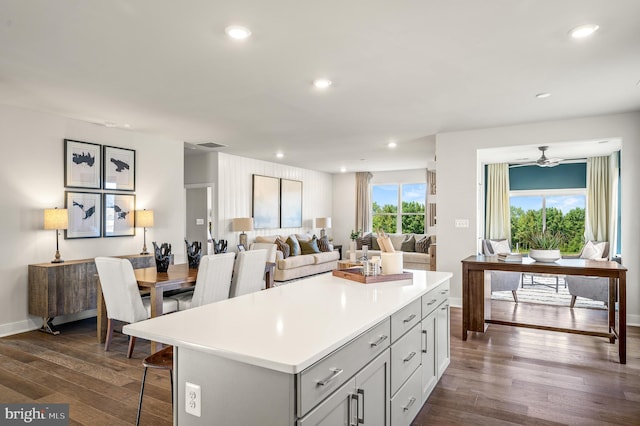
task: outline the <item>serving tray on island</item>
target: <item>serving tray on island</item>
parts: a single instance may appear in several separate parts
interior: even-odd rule
[[[337,269],[332,272],[333,276],[339,277],[361,283],[366,284],[412,279],[414,273],[405,271],[399,274],[378,275],[372,276],[366,276],[362,274],[362,268],[350,268],[348,269]]]

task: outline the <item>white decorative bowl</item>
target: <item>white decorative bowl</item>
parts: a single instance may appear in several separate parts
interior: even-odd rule
[[[546,263],[554,262],[560,259],[561,255],[560,250],[549,250],[535,249],[531,249],[529,253],[529,257],[530,257],[538,262],[548,262]]]

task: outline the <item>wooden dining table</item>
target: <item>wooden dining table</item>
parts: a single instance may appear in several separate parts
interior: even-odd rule
[[[142,293],[149,293],[151,305],[150,317],[153,318],[163,314],[163,304],[164,292],[172,290],[194,287],[196,282],[198,269],[189,268],[185,262],[185,264],[170,265],[167,272],[157,272],[156,267],[133,269],[137,282],[139,288]],[[107,312],[98,278],[97,305],[97,339],[99,343],[104,343],[106,339],[107,327]],[[275,263],[267,262],[265,266],[265,280],[267,289],[273,287]],[[151,352],[153,353],[160,349],[159,343],[151,342]]]

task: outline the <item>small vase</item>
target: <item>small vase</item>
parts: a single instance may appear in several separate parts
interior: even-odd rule
[[[171,244],[167,243],[162,243],[159,248],[155,242],[153,242],[155,259],[157,272],[167,272],[171,259]]]
[[[350,244],[349,253],[349,261],[351,262],[355,262],[356,260],[356,242],[355,240],[351,240]]]

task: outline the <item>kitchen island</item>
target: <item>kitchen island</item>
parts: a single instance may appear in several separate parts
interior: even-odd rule
[[[450,272],[411,271],[414,279],[374,284],[362,284],[325,274],[282,286],[125,326],[122,330],[128,334],[174,346],[175,385],[174,423],[182,425],[216,424],[227,425],[279,425],[344,424],[350,423],[391,425],[410,424],[449,362],[449,312],[448,297]],[[200,395],[184,391],[188,384],[194,384]],[[200,416],[186,413],[187,408],[194,412]]]

